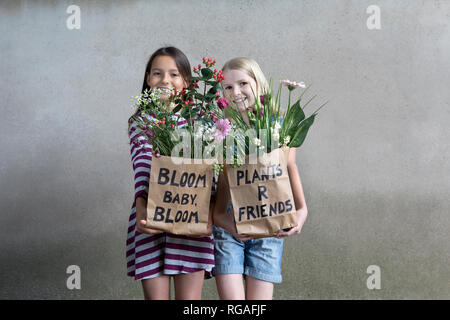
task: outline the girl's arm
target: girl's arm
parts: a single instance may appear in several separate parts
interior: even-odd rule
[[[147,199],[140,196],[136,199],[136,228],[139,233],[152,234],[156,234],[163,233],[163,231],[146,227],[147,219]]]
[[[136,217],[136,228],[139,233],[154,234],[161,233],[164,231],[147,228],[146,226],[147,212],[147,202],[149,183],[152,154],[151,146],[139,127],[135,121],[129,126],[130,147],[131,159],[134,173],[135,193]]]
[[[295,204],[296,212],[298,219],[298,224],[296,227],[292,228],[287,231],[283,232],[279,232],[275,237],[286,237],[295,234],[299,234],[307,217],[307,213],[308,213],[305,199],[302,185],[297,166],[295,161],[296,153],[296,148],[291,148],[290,150],[288,163],[287,168]]]

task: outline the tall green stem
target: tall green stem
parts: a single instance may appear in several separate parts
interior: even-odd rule
[[[203,112],[203,106],[205,97],[206,89],[206,82],[204,85],[204,90],[202,102],[201,107],[200,114],[203,115],[202,110]]]
[[[285,120],[283,121],[282,130],[282,135],[284,136],[286,134],[287,126],[287,121],[285,121],[287,116],[289,116],[290,109],[291,95],[292,90],[288,87],[289,92],[288,105],[287,110],[285,116]]]
[[[288,106],[288,110],[289,110],[291,103],[291,92],[293,91],[289,90],[289,95]]]

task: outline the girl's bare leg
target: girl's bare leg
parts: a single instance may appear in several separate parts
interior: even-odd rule
[[[246,278],[246,300],[273,300],[273,283],[261,280],[256,279],[248,276]]]
[[[202,295],[202,291],[204,278],[204,270],[196,272],[187,274],[179,274],[174,276],[175,300],[200,300]]]
[[[144,292],[144,298],[147,300],[170,300],[170,277],[165,275],[154,278],[141,280]]]
[[[245,300],[245,294],[242,274],[225,274],[221,275],[215,275],[217,289],[220,299],[225,300]]]

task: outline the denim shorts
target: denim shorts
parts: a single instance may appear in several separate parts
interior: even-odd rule
[[[230,274],[243,274],[261,280],[274,283],[282,283],[281,267],[282,255],[284,240],[272,237],[250,240],[243,242],[237,240],[228,232],[222,228],[214,226],[214,242],[215,264],[213,271],[213,275]],[[233,209],[231,201],[227,210],[229,211]]]
[[[214,240],[215,266],[213,269],[213,275],[230,274],[243,274],[257,279],[274,283],[282,283],[281,266],[284,239],[279,239],[272,237],[258,239],[254,239],[242,242],[238,241],[228,232],[222,228],[214,226]]]

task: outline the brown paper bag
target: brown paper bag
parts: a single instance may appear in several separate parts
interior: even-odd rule
[[[272,236],[281,230],[291,228],[298,225],[298,220],[287,168],[287,163],[289,152],[289,148],[283,147],[257,158],[257,164],[248,164],[248,156],[245,164],[237,168],[233,168],[227,164],[226,169],[226,174],[232,201],[237,231],[240,234],[250,235],[256,237],[265,237]]]
[[[212,181],[213,174],[212,165],[203,163],[181,164],[182,158],[162,156],[159,158],[153,157],[150,176],[147,206],[147,227],[162,230],[174,234],[194,236],[204,236],[209,235],[208,224],[212,224],[211,218],[209,212]]]

